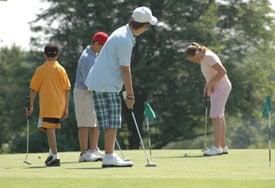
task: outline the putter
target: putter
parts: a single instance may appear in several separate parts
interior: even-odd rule
[[[140,142],[142,146],[147,162],[148,163],[144,166],[149,167],[156,167],[157,165],[151,161],[149,160],[148,155],[145,149],[143,141],[138,127],[135,116],[133,110],[134,109],[129,109],[131,110],[131,114],[134,121],[135,126],[140,140]]]
[[[121,148],[119,143],[117,139],[115,141],[117,146],[120,151],[122,158],[124,161],[130,161],[130,158],[126,157],[126,159],[124,156]]]
[[[205,111],[204,126],[204,149],[202,150],[203,152],[207,150],[208,150],[207,141],[207,127],[208,113],[209,97],[207,96],[205,96]]]
[[[33,164],[31,162],[31,161],[28,160],[29,148],[29,131],[30,127],[29,123],[30,119],[30,116],[26,115],[27,123],[27,130],[26,145],[26,153],[25,160],[22,162],[29,165]],[[27,103],[25,108],[25,112],[27,112],[29,110],[30,102],[30,98],[28,95],[27,99]]]
[[[135,125],[140,141],[141,144],[144,152],[145,157],[147,161],[147,164],[144,166],[149,167],[156,167],[157,165],[151,161],[149,160],[148,155],[145,149],[143,141],[138,127],[136,119],[134,114],[133,109],[128,109],[131,111],[131,115]],[[127,95],[126,91],[123,91],[122,94],[125,101]]]

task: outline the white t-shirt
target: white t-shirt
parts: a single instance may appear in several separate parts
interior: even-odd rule
[[[201,70],[206,81],[208,83],[213,79],[218,72],[212,67],[213,65],[218,63],[219,64],[222,66],[223,66],[219,58],[215,53],[210,50],[206,50],[205,53],[205,55],[200,64],[201,66]],[[217,86],[223,87],[224,86],[231,86],[231,84],[230,80],[229,80],[227,75],[223,75],[225,76],[217,83]]]

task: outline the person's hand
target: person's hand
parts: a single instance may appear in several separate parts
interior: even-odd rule
[[[206,83],[204,89],[203,94],[204,96],[208,96],[207,93],[207,85]]]
[[[33,107],[30,107],[28,110],[26,107],[25,112],[26,117],[31,117],[31,116],[33,112]]]
[[[216,84],[214,84],[210,82],[209,85],[208,83],[205,89],[205,94],[206,96],[210,96],[214,91],[216,87]]]
[[[69,114],[69,113],[68,109],[65,109],[62,116],[62,119],[67,119]]]
[[[211,89],[211,85],[206,84],[204,88],[204,93],[203,91],[204,96],[210,96],[212,92]]]
[[[135,98],[133,96],[129,97],[131,96],[127,96],[125,100],[126,105],[128,109],[133,109],[133,107],[135,103]]]

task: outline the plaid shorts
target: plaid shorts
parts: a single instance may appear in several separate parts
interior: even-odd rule
[[[122,121],[121,114],[122,110],[121,99],[118,92],[97,92],[93,91],[94,106],[95,108],[98,124],[100,127],[104,129],[109,128],[120,128],[121,126]]]

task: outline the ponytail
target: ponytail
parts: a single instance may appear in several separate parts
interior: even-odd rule
[[[197,47],[199,50],[201,48],[200,44],[199,44],[195,42],[194,42],[190,44],[192,45],[191,46]]]
[[[198,50],[201,51],[205,52],[207,49],[207,47],[201,45],[195,42],[192,43],[186,48],[185,53],[186,58],[191,57],[189,56],[193,57]]]

